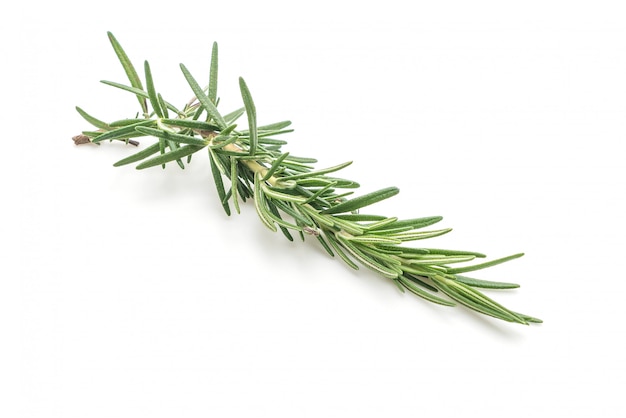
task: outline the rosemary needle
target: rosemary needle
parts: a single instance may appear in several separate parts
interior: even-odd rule
[[[262,223],[272,231],[280,230],[289,240],[293,240],[292,232],[297,232],[303,241],[306,236],[314,236],[331,256],[337,255],[350,267],[356,269],[363,266],[393,281],[401,291],[406,290],[428,301],[447,306],[454,306],[455,302],[480,313],[506,321],[523,324],[543,322],[536,318],[509,310],[480,292],[477,288],[498,289],[514,289],[518,284],[476,279],[460,275],[496,265],[520,257],[521,253],[486,262],[461,265],[486,256],[477,252],[406,246],[406,242],[427,239],[448,233],[450,229],[422,230],[442,220],[438,216],[401,220],[391,217],[358,213],[375,203],[395,196],[400,191],[394,186],[351,198],[347,198],[359,184],[353,181],[328,175],[337,172],[352,163],[348,162],[332,167],[316,170],[312,165],[316,159],[297,157],[281,150],[286,141],[274,137],[291,132],[289,120],[262,126],[258,126],[256,108],[248,86],[243,78],[238,78],[243,107],[223,116],[218,109],[217,81],[218,63],[217,44],[213,43],[208,87],[202,88],[184,64],[179,65],[194,97],[180,110],[164,100],[156,90],[149,63],[144,61],[144,77],[146,88],[135,68],[117,39],[109,32],[108,37],[131,85],[107,81],[102,82],[135,95],[141,109],[136,117],[107,123],[95,118],[80,108],[75,108],[83,118],[97,129],[73,137],[76,144],[118,140],[136,145],[135,137],[155,137],[155,144],[117,162],[114,167],[138,162],[137,169],[167,165],[173,161],[184,169],[183,158],[189,163],[192,155],[203,152],[208,156],[218,196],[226,214],[231,215],[230,203],[239,213],[240,201],[251,199]],[[238,131],[235,123],[245,112],[248,129]]]

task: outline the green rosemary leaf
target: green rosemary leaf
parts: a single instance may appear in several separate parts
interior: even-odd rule
[[[352,164],[352,160],[335,166],[324,169],[288,176],[284,176],[283,179],[288,179],[293,180],[305,178],[310,177],[315,177],[340,170]]]
[[[327,191],[332,189],[336,183],[332,182],[334,183],[330,183],[317,191],[308,197],[303,203],[303,204],[307,204],[317,200],[320,199],[321,201],[320,197],[321,196]],[[326,206],[330,206],[324,201],[322,201]]]
[[[476,257],[472,256],[439,256],[439,258],[432,258],[428,257],[420,258],[411,258],[406,264],[413,265],[419,265],[423,264],[427,265],[440,264],[449,264],[465,262],[471,261]]]
[[[279,227],[281,230],[281,231],[288,240],[292,242],[294,241],[294,239],[289,230],[281,225],[279,225]]]
[[[238,126],[236,124],[232,124],[227,127],[220,132],[213,140],[213,142],[226,141],[230,139],[230,137],[231,133],[235,132],[235,128]],[[235,134],[236,138],[237,137],[239,136]]]
[[[263,176],[262,180],[265,181],[269,180],[276,172],[285,158],[289,156],[289,152],[286,152],[274,160],[274,161],[264,176]]]
[[[414,266],[405,264],[401,267],[404,273],[412,274],[418,276],[431,277],[431,275],[437,274],[441,272],[434,269],[430,268],[432,266],[424,265],[420,265]]]
[[[208,98],[217,106],[217,94],[218,72],[218,44],[214,41],[212,48],[210,69],[210,73],[208,91]]]
[[[379,248],[383,249],[396,250],[401,250],[401,256],[404,258],[419,257],[419,256],[428,254],[428,250],[421,248],[415,248],[403,246],[404,247],[388,247],[382,246]]]
[[[494,260],[484,263],[478,264],[471,266],[462,267],[453,269],[448,269],[447,273],[452,274],[464,273],[467,272],[474,271],[497,265],[508,261],[522,257],[525,254],[521,253],[520,253]]]
[[[76,109],[79,114],[88,122],[92,125],[100,129],[106,130],[110,130],[110,125],[90,115],[82,109],[76,105]]]
[[[249,90],[243,78],[239,77],[239,83],[241,94],[245,107],[248,120],[250,148],[249,149],[250,155],[255,155],[258,142],[258,137],[256,117],[256,108],[253,101]]]
[[[257,126],[257,138],[260,144],[262,138],[264,143],[282,145],[286,144],[287,142],[283,140],[278,140],[270,137],[272,137],[276,135],[280,135],[290,133],[294,131],[293,129],[285,130],[265,131],[261,131]],[[247,129],[240,131],[242,138],[249,138],[250,131]]]
[[[323,211],[323,213],[332,214],[355,211],[361,208],[391,197],[399,193],[399,189],[395,187],[389,187],[346,201]]]
[[[315,235],[315,236],[327,252],[331,257],[334,257],[334,254],[332,250],[327,242],[322,235],[319,234]]]
[[[481,293],[468,286],[453,280],[443,279],[439,279],[435,282],[441,290],[453,299],[475,310],[500,319],[511,322],[516,322],[522,324],[528,324],[525,320],[515,313],[507,309]]]
[[[360,248],[363,252],[371,257],[376,260],[379,261],[392,268],[398,268],[398,273],[402,275],[401,265],[402,267],[402,261],[396,257],[386,253],[379,251],[376,245],[367,245],[367,242],[366,245],[362,245]]]
[[[402,247],[395,245],[378,245],[375,247],[377,251],[383,254],[387,254],[396,255],[398,256],[402,254],[402,250],[401,249]]]
[[[122,166],[140,161],[158,152],[160,148],[160,143],[156,143],[151,145],[143,150],[121,160],[120,160],[113,164],[116,167]]]
[[[146,120],[147,119],[132,118],[130,119],[123,119],[119,120],[109,123],[109,126],[112,128],[120,127],[135,124],[141,122],[145,122]]]
[[[341,228],[335,226],[335,220],[328,216],[321,214],[316,210],[308,205],[302,205],[298,207],[301,209],[302,213],[306,215],[310,218],[316,223],[327,227],[337,231],[341,231]]]
[[[488,306],[484,306],[471,299],[464,296],[464,295],[457,292],[453,289],[443,284],[438,284],[439,289],[445,294],[452,299],[457,302],[473,310],[486,315],[502,320],[509,322],[517,322],[508,315],[504,315]]]
[[[353,221],[380,221],[386,219],[388,219],[384,216],[375,215],[359,214],[343,214],[339,215],[335,215],[335,218],[344,219],[344,220]]]
[[[481,280],[460,275],[456,275],[456,280],[467,285],[472,287],[494,289],[510,289],[517,288],[520,286],[514,283],[500,282]]]
[[[233,123],[240,117],[245,113],[245,109],[246,108],[242,107],[238,109],[223,116],[224,119],[229,126]]]
[[[530,323],[543,323],[543,320],[530,316],[516,312],[514,312],[516,315],[520,317],[526,321]]]
[[[389,224],[375,227],[370,229],[377,229],[381,231],[386,230],[399,229],[407,227],[411,230],[423,228],[435,224],[439,222],[443,219],[441,216],[433,216],[429,217],[402,220]]]
[[[264,193],[271,197],[271,198],[287,202],[302,203],[306,200],[303,197],[289,194],[278,191],[263,184],[262,186]]]
[[[266,208],[265,203],[265,196],[261,187],[264,182],[261,181],[261,177],[259,173],[256,173],[254,180],[254,194],[255,198],[254,201],[256,211],[263,224],[275,233],[277,230],[275,223],[270,219],[269,212]]]
[[[95,138],[103,134],[103,131],[82,131],[81,134],[89,137],[90,138]]]
[[[424,249],[427,250],[429,254],[438,255],[471,255],[477,258],[485,258],[486,256],[487,255],[477,252],[466,251],[456,250],[451,250],[439,249],[428,248]]]
[[[164,140],[160,138],[159,139],[160,152],[161,156],[166,153],[166,145],[165,140]],[[162,165],[163,170],[166,166],[164,162]]]
[[[257,161],[258,159],[262,159],[269,156],[269,153],[259,153],[255,155],[250,155],[246,153],[243,149],[238,151],[227,149],[222,149],[225,147],[220,147],[223,148],[219,150],[220,155],[229,156],[237,158],[243,160],[253,161]]]
[[[398,279],[403,286],[408,290],[414,294],[431,302],[442,305],[447,306],[456,306],[453,302],[446,300],[434,295],[431,293],[424,290],[418,286],[410,279],[403,275],[399,275]]]
[[[199,120],[201,116],[205,109],[198,103],[194,108],[195,108],[194,114],[192,116],[192,120]],[[185,117],[188,117],[190,112],[186,112],[188,113],[185,113]]]
[[[195,95],[198,100],[207,112],[212,120],[217,124],[220,129],[224,129],[228,126],[225,121],[211,100],[205,94],[203,90],[184,65],[185,64],[180,64],[180,67],[187,81]]]
[[[195,120],[185,119],[171,119],[165,118],[160,121],[169,126],[173,126],[194,129],[206,131],[220,131],[221,129],[217,126],[213,124],[205,122]]]
[[[393,237],[400,240],[404,242],[426,239],[435,237],[443,235],[452,231],[451,227],[446,229],[430,231],[412,232],[408,232],[391,234],[387,236]]]
[[[295,189],[297,185],[295,182],[287,180],[281,180],[279,177],[274,183],[274,188],[278,189],[287,190],[291,190]]]
[[[142,98],[148,99],[148,93],[141,88],[138,88],[133,86],[129,86],[119,83],[111,81],[105,80],[101,80],[100,82],[107,85],[114,87],[133,93],[138,96]]]
[[[290,157],[285,160],[283,164],[284,165],[286,169],[292,170],[298,172],[304,172],[309,171],[314,169],[314,167],[305,163],[300,162],[293,158],[293,157],[290,153]]]
[[[171,149],[169,150],[175,151],[179,149],[180,148],[178,143],[170,139],[166,139],[167,146]],[[176,161],[178,165],[181,169],[184,169],[184,164],[181,159],[177,159]],[[191,154],[186,155],[189,157]]]
[[[281,230],[281,231],[289,241],[293,241],[293,236],[289,233],[288,229],[292,229],[301,232],[302,228],[296,225],[290,223],[283,220],[276,206],[269,200],[265,200],[272,217],[276,222]]]
[[[374,232],[381,235],[391,235],[405,232],[409,232],[413,229],[409,226],[399,226],[401,227],[394,228],[390,228],[374,230],[373,232]]]
[[[310,169],[308,168],[302,167],[302,166],[298,164],[294,164],[286,160],[282,162],[281,173],[282,174],[287,174],[285,175],[292,174],[298,172],[304,172]]]
[[[146,82],[146,87],[150,103],[155,113],[159,118],[163,118],[164,115],[161,109],[154,86],[153,80],[150,68],[148,61],[144,61],[144,66]]]
[[[161,110],[163,114],[163,118],[169,118],[169,114],[167,106],[165,101],[160,93],[158,93],[157,96],[158,102]]]
[[[211,169],[218,194],[223,207],[227,215],[230,216],[231,212],[230,207],[227,200],[222,178],[222,175],[215,161],[216,156],[209,151]]]
[[[269,153],[258,153],[255,155],[251,155],[245,154],[241,151],[237,151],[221,150],[219,154],[225,155],[232,156],[242,161],[248,161],[255,162],[259,160],[269,156]]]
[[[97,143],[106,140],[111,140],[116,139],[125,138],[136,133],[136,127],[154,125],[156,121],[152,120],[143,120],[143,121],[129,125],[118,128],[104,133],[95,138],[94,138],[93,142]]]
[[[232,136],[225,140],[217,143],[218,144],[211,145],[208,147],[214,150],[217,150],[226,146],[233,143],[237,142],[240,138],[237,136]],[[212,142],[217,142],[214,140],[220,137],[216,137]]]
[[[349,234],[355,235],[363,235],[364,231],[358,224],[340,219],[331,217],[334,225],[340,228],[344,231]],[[321,215],[327,217],[329,215]]]
[[[345,239],[339,235],[337,237],[339,241],[342,245],[351,255],[365,266],[387,278],[395,279],[399,274],[394,270],[377,262],[369,257],[359,250],[359,248],[353,243]]]
[[[402,241],[389,238],[383,236],[369,235],[361,235],[345,237],[347,240],[357,242],[369,244],[383,244],[392,245],[401,244]]]
[[[194,145],[201,147],[207,146],[208,141],[203,139],[199,139],[192,136],[179,134],[158,129],[140,126],[135,129],[141,133],[159,138],[162,138],[169,141],[173,141],[177,143],[187,144]]]
[[[101,80],[101,83],[133,93],[136,95],[147,99],[149,97],[148,93],[143,90],[133,87],[110,81],[105,80]],[[166,107],[176,113],[180,115],[185,115],[181,112],[173,105],[171,103],[165,102]]]
[[[278,140],[270,138],[260,137],[257,136],[257,143],[260,144],[265,145],[274,146],[274,148],[278,150],[280,146],[285,145],[288,143],[286,141]],[[268,149],[269,147],[265,148]]]
[[[306,204],[310,206],[316,210],[322,210],[331,206],[331,203],[326,200],[320,195],[317,194],[324,189],[321,189],[316,192],[313,192],[318,189],[303,188],[297,184],[293,187],[294,193],[301,195],[307,199],[301,204]],[[294,183],[296,182],[290,180],[286,183]],[[327,190],[335,190],[330,188]]]
[[[222,202],[222,204],[227,203],[231,197],[232,195],[232,186],[226,193]]]
[[[308,164],[312,164],[317,163],[317,159],[305,157],[298,157],[290,154],[290,156],[288,159],[288,161],[295,163]]]
[[[354,194],[354,191],[348,191],[341,194],[334,194],[331,196],[329,196],[335,200],[335,202],[343,201],[343,198]]]
[[[281,140],[276,140],[268,137],[290,133],[295,131],[292,129],[286,130],[264,131],[259,131],[259,128],[257,128],[257,139],[264,138],[264,142],[271,143],[278,143],[285,144],[288,142]],[[242,131],[242,134],[245,133],[249,136],[249,131]]]
[[[143,90],[143,87],[138,75],[132,63],[128,57],[124,50],[120,44],[111,32],[108,32],[108,36],[112,46],[120,62],[121,63],[132,86],[140,90]],[[143,96],[137,95],[137,98],[144,114],[148,113],[146,100]]]
[[[224,147],[229,144],[233,144],[239,140],[239,136],[231,136],[231,137],[224,141],[218,142],[217,144],[213,145],[209,145],[209,149],[210,148],[214,150],[217,150]],[[215,142],[215,140],[212,141]]]
[[[436,265],[420,265],[419,267],[428,272],[434,274],[438,274],[442,275],[453,276],[448,274],[447,272],[448,268],[444,266]]]
[[[396,223],[399,219],[395,217],[386,218],[382,217],[384,218],[380,220],[363,226],[367,231],[375,231],[379,229],[383,229],[384,231],[384,227],[388,226],[388,225]]]
[[[359,270],[359,266],[350,259],[341,248],[341,247],[332,234],[325,233],[326,238],[332,247],[335,251],[346,264],[355,270]]]
[[[280,121],[282,122],[278,122],[270,124],[257,127],[257,131],[263,131],[282,132],[286,132],[282,130],[291,125],[291,121]]]
[[[334,177],[324,176],[323,180],[329,182],[336,182],[336,187],[338,188],[349,189],[355,189],[360,187],[360,183],[350,180],[339,178]],[[303,179],[298,181],[299,184],[304,184],[307,180],[308,179]]]
[[[236,185],[238,184],[238,172],[237,167],[238,163],[236,159],[232,158],[231,161],[231,173],[230,180],[232,185],[232,198],[235,209],[237,213],[240,213],[240,209],[238,199],[237,189]]]
[[[248,189],[241,181],[236,182],[237,193],[239,197],[240,195],[242,202],[244,202],[245,203],[248,198],[252,198],[253,196],[253,191]]]
[[[290,216],[295,220],[297,224],[306,226],[311,227],[316,226],[312,219],[304,214],[299,210],[300,206],[289,202],[284,202],[276,200],[272,200],[272,204],[274,205],[283,212]]]
[[[196,152],[204,147],[192,145],[188,145],[169,152],[165,153],[139,164],[136,168],[140,170],[143,169],[148,168],[159,165],[165,164],[165,163],[180,159]]]
[[[407,288],[405,287],[399,282],[398,278],[394,278],[393,281],[393,282],[401,293],[406,293],[405,289]]]
[[[524,322],[522,318],[515,313],[504,307],[479,291],[456,280],[450,279],[445,279],[448,288],[452,288],[456,292],[473,301],[481,306],[491,309],[494,311],[499,313],[504,316],[508,316],[512,320],[516,322]]]
[[[126,135],[124,135],[118,138],[108,138],[110,141],[115,140],[119,140],[128,143],[130,138],[144,137],[145,135],[138,132],[137,130]],[[87,136],[94,140],[108,132],[106,131],[83,131],[82,134]],[[99,145],[101,144],[98,142],[93,142]]]
[[[439,292],[439,289],[430,284],[425,281],[426,277],[417,276],[409,273],[404,273],[403,276],[407,279],[418,285],[431,291],[432,292]]]

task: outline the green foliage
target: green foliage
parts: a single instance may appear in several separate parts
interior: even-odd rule
[[[208,87],[204,90],[183,64],[179,65],[194,95],[181,111],[169,103],[156,91],[151,69],[146,60],[144,64],[146,91],[128,57],[117,40],[109,32],[109,38],[130,82],[130,86],[108,81],[104,83],[131,93],[140,101],[140,111],[136,117],[105,123],[77,107],[78,114],[99,130],[82,132],[93,143],[116,140],[128,142],[131,137],[155,137],[155,143],[113,165],[120,166],[138,162],[137,169],[168,165],[175,160],[182,169],[182,159],[203,150],[207,152],[219,201],[227,215],[231,214],[230,202],[239,213],[241,202],[251,199],[261,222],[272,231],[280,229],[287,239],[293,240],[292,232],[297,232],[303,238],[313,236],[331,256],[337,256],[353,269],[363,266],[392,281],[398,288],[440,305],[453,306],[457,303],[476,311],[505,321],[527,324],[541,321],[536,318],[509,310],[476,289],[511,289],[519,286],[512,283],[487,281],[463,276],[459,274],[486,268],[521,257],[521,253],[477,264],[471,262],[486,255],[478,252],[406,246],[405,242],[430,239],[448,233],[452,229],[423,230],[443,220],[440,216],[405,219],[358,212],[399,193],[395,186],[347,199],[359,186],[357,182],[328,175],[340,171],[352,163],[348,162],[321,169],[314,169],[315,158],[293,156],[281,148],[287,142],[274,137],[291,132],[289,120],[258,126],[256,108],[249,88],[243,78],[238,78],[243,106],[223,116],[218,110],[217,83],[218,66],[217,43],[212,47]],[[245,113],[247,117],[247,129],[238,130],[234,122]]]

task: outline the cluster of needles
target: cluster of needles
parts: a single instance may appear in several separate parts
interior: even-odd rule
[[[509,310],[477,289],[511,289],[519,286],[511,283],[489,281],[468,277],[463,274],[493,266],[523,256],[519,254],[480,263],[472,263],[475,259],[486,258],[482,253],[405,245],[409,242],[420,241],[446,234],[450,229],[425,229],[443,219],[437,216],[406,219],[363,213],[364,208],[395,195],[400,191],[393,186],[352,198],[353,190],[360,186],[357,182],[335,176],[351,162],[315,170],[316,159],[297,157],[281,149],[287,142],[279,138],[291,131],[289,120],[258,127],[255,106],[245,80],[238,78],[244,107],[223,115],[218,111],[217,81],[218,65],[217,44],[213,44],[208,87],[202,88],[184,65],[179,66],[195,97],[180,110],[166,100],[156,91],[149,63],[144,63],[145,87],[135,68],[115,37],[109,32],[109,39],[128,77],[130,85],[107,81],[103,83],[135,94],[142,110],[133,118],[106,123],[77,107],[79,114],[97,129],[73,137],[76,144],[118,140],[138,146],[137,137],[153,137],[155,142],[136,153],[117,162],[115,166],[137,163],[137,170],[174,163],[183,168],[190,162],[193,154],[200,153],[208,156],[218,196],[226,214],[231,215],[231,205],[239,213],[241,203],[251,199],[262,223],[272,231],[280,231],[292,242],[295,234],[304,240],[306,236],[315,238],[332,257],[337,256],[353,269],[364,266],[393,282],[398,288],[440,305],[453,306],[458,303],[483,314],[506,321],[524,324],[542,322],[536,318]],[[237,129],[236,121],[245,114],[247,119],[247,129]]]

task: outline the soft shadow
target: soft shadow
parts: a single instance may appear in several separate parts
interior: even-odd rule
[[[508,322],[495,318],[490,317],[472,310],[463,306],[457,306],[456,308],[461,311],[466,315],[471,316],[475,322],[488,331],[501,337],[513,341],[521,341],[527,335],[528,327],[542,327],[541,323],[537,324],[533,323],[526,325]]]

